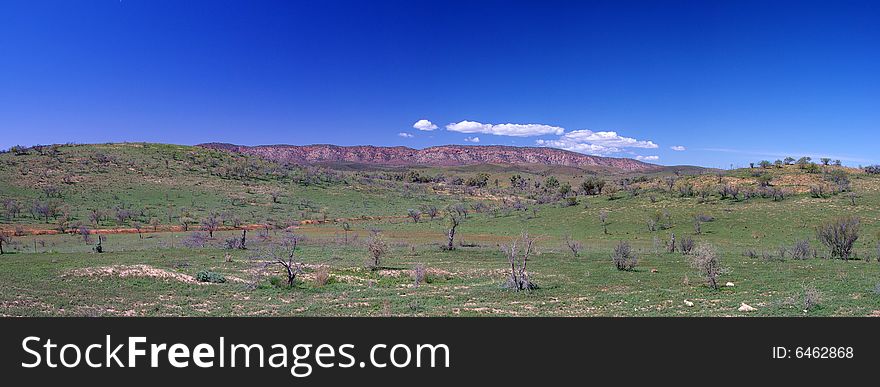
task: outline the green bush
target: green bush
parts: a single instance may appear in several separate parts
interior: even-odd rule
[[[226,281],[225,277],[221,274],[205,270],[203,270],[196,275],[196,279],[200,282],[219,283],[225,283]]]

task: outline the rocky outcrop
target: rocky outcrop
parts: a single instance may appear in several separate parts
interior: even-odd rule
[[[419,150],[401,146],[395,147],[363,146],[309,145],[302,146],[286,145],[245,146],[220,143],[208,143],[198,145],[206,148],[230,151],[253,155],[276,161],[303,164],[342,162],[390,166],[425,165],[436,166],[455,166],[485,164],[508,164],[519,165],[529,164],[576,167],[606,167],[629,171],[648,171],[660,169],[660,166],[631,159],[594,156],[552,148],[537,147],[487,146],[448,145],[431,147]]]

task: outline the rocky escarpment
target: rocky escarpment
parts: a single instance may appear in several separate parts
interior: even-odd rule
[[[552,148],[537,147],[487,146],[448,145],[431,147],[419,150],[401,146],[395,147],[363,146],[309,145],[302,146],[286,145],[244,146],[219,143],[199,144],[201,147],[249,154],[276,161],[303,164],[342,162],[390,166],[424,165],[443,166],[456,166],[486,164],[529,164],[586,168],[591,167],[606,167],[629,171],[647,171],[660,169],[660,166],[631,159],[594,156]]]

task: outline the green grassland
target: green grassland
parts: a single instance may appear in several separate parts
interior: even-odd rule
[[[413,170],[334,166],[319,168],[284,165],[202,148],[153,144],[64,145],[0,154],[0,199],[17,201],[22,208],[17,217],[2,212],[0,226],[8,236],[0,262],[0,316],[702,316],[880,316],[878,244],[880,237],[880,178],[855,169],[828,166],[813,174],[797,166],[717,172],[685,168],[668,189],[672,168],[648,175],[531,167],[420,168]],[[718,281],[732,284],[713,291],[690,265],[691,256],[665,250],[672,235],[714,245],[725,270]],[[816,238],[815,226],[839,216],[859,216],[861,229],[851,260],[832,259]],[[519,292],[503,289],[510,266],[500,248],[524,231],[536,238],[536,251],[529,262],[529,274],[539,289]],[[304,237],[295,257],[304,267],[293,289],[286,286],[281,265],[265,266],[267,254],[291,233]],[[577,189],[585,178],[596,176],[608,182],[602,195],[567,195],[575,199],[545,198],[556,191],[533,187],[533,181],[543,182],[551,175]],[[762,175],[786,194],[783,200],[761,197],[720,198],[716,187],[727,185],[756,190]],[[201,219],[218,213],[226,226],[202,247],[184,247]],[[449,205],[460,204],[471,209],[458,228],[455,251],[443,251]],[[640,262],[634,271],[619,271],[612,265],[611,252],[620,240],[632,243]],[[421,175],[472,178],[487,173],[486,187],[468,187],[439,182],[412,183],[410,171]],[[365,242],[374,231],[384,235],[390,247],[379,268],[366,268],[369,255]],[[831,187],[829,176],[836,170],[845,170],[851,187],[839,194],[810,195],[810,187]],[[778,253],[808,239],[817,256],[799,261]],[[242,228],[249,228],[247,249],[225,249],[225,239],[240,237]],[[424,215],[418,223],[406,217],[408,209],[440,208],[436,220]],[[192,279],[205,269],[226,276],[226,283],[202,283]],[[85,241],[79,229],[101,230],[103,253],[94,252],[96,235]],[[55,212],[47,217],[29,214],[34,203],[51,203]],[[426,282],[415,287],[411,272],[418,263],[427,268]],[[563,243],[566,236],[583,243],[583,251],[576,258]],[[804,307],[805,289],[815,289],[820,295],[817,306]],[[516,174],[530,181],[527,189],[511,188],[509,179]],[[111,215],[120,208],[135,214],[122,221]],[[97,209],[108,213],[95,224],[88,214]],[[711,217],[696,231],[693,221],[696,215]],[[139,223],[142,233],[118,232]],[[682,195],[682,186],[708,193]],[[741,302],[755,307],[753,312],[738,312]],[[660,217],[663,224],[651,230],[647,222]],[[323,270],[329,271],[329,281],[317,280]],[[757,258],[743,254],[750,249],[758,253]],[[605,228],[599,214],[607,214]]]

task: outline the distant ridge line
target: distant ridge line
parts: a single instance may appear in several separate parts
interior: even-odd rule
[[[205,148],[253,155],[275,161],[302,164],[342,162],[378,165],[383,166],[460,166],[485,164],[540,165],[576,167],[605,167],[634,172],[661,170],[661,166],[627,158],[618,158],[587,155],[561,149],[542,147],[524,147],[497,145],[444,145],[418,149],[401,146],[388,147],[367,145],[345,146],[326,144],[302,145],[270,145],[246,146],[224,143],[204,143],[196,146]]]

